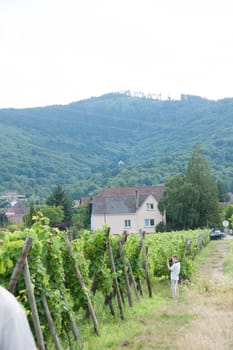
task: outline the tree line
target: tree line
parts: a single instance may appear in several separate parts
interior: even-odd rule
[[[164,183],[167,176],[183,173],[186,162],[192,148],[197,143],[202,144],[204,154],[210,163],[216,181],[220,180],[228,187],[228,191],[233,190],[232,175],[232,152],[233,138],[232,113],[233,99],[225,99],[217,101],[211,101],[193,96],[183,96],[180,101],[163,101],[129,96],[120,93],[107,95],[82,101],[65,106],[50,106],[41,108],[21,109],[0,109],[1,136],[0,159],[0,193],[13,189],[29,197],[33,195],[37,197],[39,201],[44,201],[51,188],[57,184],[61,184],[69,193],[73,199],[86,196],[93,195],[105,187],[112,186],[136,186],[151,185],[157,183]],[[119,161],[123,161],[124,165],[119,167]]]
[[[231,228],[231,217],[233,214],[233,205],[230,204],[224,208],[219,203],[228,201],[225,189],[221,182],[216,183],[210,170],[209,164],[203,153],[201,146],[198,143],[193,149],[186,168],[183,174],[179,174],[168,178],[165,184],[165,191],[163,196],[158,205],[159,209],[162,213],[166,212],[166,223],[159,223],[156,228],[156,232],[165,231],[194,229],[204,227],[216,227],[221,226],[221,222],[225,219],[229,220]],[[69,228],[75,232],[85,229],[90,229],[91,212],[90,207],[91,197],[88,206],[81,206],[77,208],[73,208],[73,202],[68,193],[61,185],[57,185],[47,198],[44,204],[35,204],[33,200],[30,201],[28,213],[24,217],[24,226],[31,227],[35,221],[34,217],[40,212],[50,220],[50,225],[63,229]],[[4,226],[7,222],[3,209],[0,214],[0,225]]]

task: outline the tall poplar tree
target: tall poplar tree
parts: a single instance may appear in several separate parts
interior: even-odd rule
[[[185,181],[191,184],[196,189],[199,194],[199,199],[195,207],[199,213],[198,227],[205,226],[214,225],[218,223],[219,219],[218,190],[217,185],[214,181],[211,174],[207,161],[202,152],[201,145],[196,145],[192,152],[191,158],[189,162],[185,176]]]
[[[164,196],[159,203],[159,208],[162,212],[166,211],[167,223],[168,221],[173,229],[193,229],[199,227],[214,226],[219,223],[219,217],[218,194],[217,186],[213,180],[211,175],[207,161],[203,155],[200,145],[198,145],[193,148],[192,154],[185,173],[183,176],[179,175],[172,178],[166,183]]]
[[[196,208],[199,198],[199,194],[195,187],[185,181],[185,176],[177,175],[168,181],[165,186],[165,193],[163,197],[159,203],[159,208],[162,212],[166,211],[166,218],[172,229],[178,230],[185,229],[192,229],[198,226],[199,213]]]

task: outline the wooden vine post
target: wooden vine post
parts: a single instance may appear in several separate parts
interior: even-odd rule
[[[76,324],[73,316],[68,310],[67,313],[70,321],[72,332],[74,336],[75,339],[81,344],[82,344],[82,339],[80,335]],[[65,304],[67,304],[67,301],[66,296],[62,288],[59,289],[62,296],[64,300]]]
[[[145,231],[142,232],[140,229],[141,242],[142,246],[143,261],[143,265],[145,270],[146,276],[147,287],[148,289],[149,297],[152,297],[152,289],[151,282],[150,278],[149,269],[147,258],[146,250],[144,240],[145,235]]]
[[[108,244],[108,249],[110,260],[112,272],[114,275],[114,285],[116,292],[118,305],[120,313],[120,316],[122,320],[124,319],[123,306],[121,295],[120,293],[118,281],[116,275],[116,271],[115,264],[113,256],[111,243],[110,236],[110,229],[109,227],[107,232]]]
[[[138,301],[139,301],[139,297],[138,294],[136,283],[133,273],[131,264],[129,260],[127,260],[127,262],[129,270],[129,274],[132,281],[135,294]]]
[[[121,240],[118,241],[119,251],[120,258],[121,260],[123,265],[123,269],[125,277],[125,281],[127,294],[128,302],[130,307],[133,307],[133,302],[130,287],[129,279],[127,269],[125,258],[122,245]]]
[[[94,308],[93,308],[91,300],[87,291],[87,288],[83,279],[82,275],[76,262],[71,244],[69,239],[67,235],[66,238],[66,242],[68,249],[69,254],[70,254],[74,261],[74,264],[77,277],[80,283],[82,289],[87,300],[89,313],[90,313],[93,323],[95,332],[98,334],[98,323],[95,312]]]
[[[8,290],[13,294],[21,272],[25,269],[25,282],[28,291],[30,304],[32,308],[33,319],[34,325],[37,330],[37,337],[40,348],[44,350],[43,337],[42,333],[40,329],[39,319],[36,307],[35,302],[33,290],[31,287],[30,271],[29,270],[28,263],[26,260],[27,257],[31,248],[32,242],[32,237],[28,236],[25,241],[21,254],[16,264],[14,269],[9,283]],[[42,301],[50,330],[53,338],[56,350],[62,350],[54,325],[48,305],[47,301],[44,295],[42,295]]]
[[[133,273],[132,269],[131,264],[128,258],[127,257],[126,259],[124,255],[125,264],[128,266],[128,270],[126,269],[127,272],[130,277],[131,280],[133,284],[133,287],[138,301],[139,299],[139,297],[138,296],[136,283]],[[122,246],[124,245],[127,240],[128,236],[128,235],[127,231],[123,231],[123,233],[122,237],[120,241]]]
[[[139,299],[137,289],[136,283],[133,273],[131,264],[129,260],[129,259],[124,257],[125,263],[128,267],[128,271],[127,271],[130,278],[132,282],[135,293],[136,296],[138,301],[139,301]],[[127,231],[124,231],[122,237],[122,239],[120,240],[122,247],[125,242],[126,242],[128,235]]]
[[[33,288],[31,280],[29,267],[28,264],[27,257],[25,258],[24,271],[24,277],[29,299],[30,306],[32,313],[32,318],[36,335],[37,341],[38,346],[40,350],[45,350],[45,346],[44,342],[43,335],[40,325],[39,317],[35,299]]]
[[[58,337],[56,331],[52,317],[48,306],[47,300],[44,294],[42,294],[42,302],[44,307],[45,313],[48,323],[49,328],[52,335],[53,340],[55,347],[56,350],[62,350],[62,348]]]
[[[25,241],[21,254],[16,264],[14,269],[8,286],[8,290],[13,294],[21,272],[22,272],[24,268],[25,260],[27,257],[30,251],[32,243],[33,238],[28,236]]]
[[[94,278],[92,282],[91,289],[91,291],[93,292],[94,296],[96,292],[98,287],[98,279]],[[107,239],[105,240],[104,240],[102,252],[102,257],[101,255],[100,259],[103,259],[105,252],[107,248],[107,241],[109,239]],[[107,231],[106,233],[106,238],[107,236]]]

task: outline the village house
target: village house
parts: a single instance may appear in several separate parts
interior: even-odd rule
[[[9,203],[13,202],[15,203],[20,200],[24,200],[26,199],[25,195],[19,195],[18,191],[9,191],[4,194],[1,194],[0,196],[0,200],[5,200]]]
[[[26,197],[25,195],[21,195],[16,191],[12,190],[0,195],[0,200],[3,200],[5,203],[4,213],[10,223],[15,223],[17,224],[22,222],[23,220],[24,215],[28,212],[28,208],[26,206]]]
[[[10,223],[16,223],[14,224],[22,223],[24,215],[28,212],[29,209],[28,209],[23,201],[20,201],[13,204],[13,205],[6,208],[5,210],[5,214],[7,218]]]
[[[74,200],[73,203],[73,208],[87,207],[89,205],[90,199],[89,197],[83,197],[78,200]]]
[[[164,192],[164,186],[143,186],[141,187],[111,188],[102,190],[101,192],[92,199],[91,222],[91,229],[94,230],[105,225],[109,226],[112,234],[118,234],[124,231],[131,233],[138,233],[140,229],[147,233],[151,233],[155,232],[156,226],[161,222],[166,222],[165,215],[161,214],[158,208],[158,203]]]

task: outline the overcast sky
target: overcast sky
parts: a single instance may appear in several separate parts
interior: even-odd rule
[[[26,107],[68,103],[110,92],[129,90],[149,93],[162,94],[162,98],[178,98],[181,93],[198,95],[212,99],[218,99],[233,96],[233,0],[0,0],[0,107]]]

